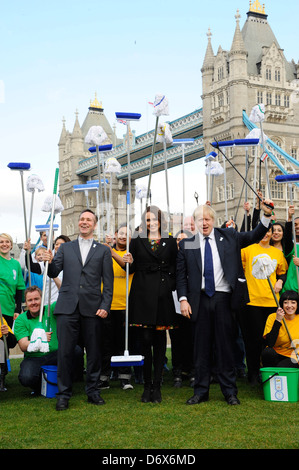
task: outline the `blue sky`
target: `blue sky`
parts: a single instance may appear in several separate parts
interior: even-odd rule
[[[225,49],[230,49],[236,24],[235,13],[240,9],[242,28],[249,8],[249,0],[205,1],[194,0],[190,1],[165,0],[146,2],[131,0],[110,2],[99,0],[72,1],[66,0],[47,2],[18,0],[1,6],[0,27],[0,78],[2,90],[0,94],[0,175],[2,182],[0,192],[0,231],[8,232],[19,241],[24,239],[23,218],[19,177],[6,168],[10,161],[31,162],[32,171],[41,177],[47,190],[37,195],[33,224],[45,223],[40,208],[46,196],[52,192],[53,180],[58,158],[58,142],[62,126],[62,117],[66,118],[66,127],[72,132],[77,109],[81,125],[96,91],[106,115],[112,126],[115,121],[115,111],[141,112],[143,118],[135,127],[137,135],[153,128],[155,119],[147,101],[153,101],[156,93],[162,92],[168,97],[170,114],[167,120],[172,120],[201,107],[201,68],[207,44],[207,30],[211,28],[214,54],[220,45]],[[297,24],[299,9],[297,1],[264,0],[269,22],[288,60],[299,60]],[[194,205],[194,191],[200,192],[204,170],[203,164],[187,164],[186,177],[190,178],[190,192],[187,196],[191,212]],[[170,171],[170,191],[176,186],[181,174],[179,168]],[[157,195],[165,176],[157,174],[153,179],[153,189]],[[125,128],[117,123],[117,133],[120,138]],[[174,200],[172,210],[181,209]],[[206,194],[200,193],[204,201]]]

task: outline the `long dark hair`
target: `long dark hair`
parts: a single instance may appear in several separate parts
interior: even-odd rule
[[[157,206],[151,205],[153,206],[148,206],[142,214],[141,223],[143,231],[145,232],[147,231],[146,218],[146,214],[150,212],[154,214],[157,218],[160,224],[160,229],[159,227],[160,234],[167,229],[167,223],[163,212]]]
[[[272,237],[274,232],[274,227],[277,225],[281,227],[282,228],[283,236],[281,242],[283,250],[284,250],[285,246],[285,228],[283,224],[279,222],[276,222],[272,224]],[[271,236],[270,245],[273,246],[274,246],[274,243]]]

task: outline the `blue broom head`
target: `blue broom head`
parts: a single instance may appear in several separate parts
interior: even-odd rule
[[[6,364],[7,362],[7,368],[8,372],[11,372],[11,366],[10,361],[7,357]]]
[[[259,143],[259,139],[237,139],[234,141],[236,146],[257,146]]]
[[[236,141],[220,141],[218,142],[213,142],[211,145],[216,148],[221,147],[232,147],[236,144],[233,143]]]
[[[74,191],[83,191],[88,190],[89,186],[90,185],[84,184],[80,184],[82,185],[74,185],[73,187]]]
[[[138,121],[141,117],[141,114],[137,113],[132,113],[116,112],[116,118],[122,120]]]
[[[7,165],[11,170],[30,170],[30,163],[18,162],[12,162]]]
[[[108,145],[99,146],[98,148],[99,152],[103,152],[112,150],[112,144],[106,144]],[[96,146],[92,146],[94,147],[90,147],[89,150],[90,153],[95,153],[96,151]]]
[[[50,224],[45,224],[41,225],[36,225],[35,228],[37,232],[40,232],[49,231],[50,228]],[[57,231],[59,227],[59,225],[57,224],[53,224],[53,231]]]
[[[111,359],[111,367],[121,367],[128,366],[126,367],[133,366],[140,366],[144,364],[144,357],[140,355],[126,355],[122,356],[112,356]]]
[[[299,174],[292,174],[288,175],[279,175],[275,177],[275,180],[279,183],[292,183],[299,182]]]
[[[173,145],[190,144],[194,143],[195,139],[193,138],[187,138],[185,139],[173,139]]]
[[[91,180],[86,182],[86,185],[93,187],[98,187],[99,183],[99,180]],[[106,180],[102,179],[101,178],[101,183],[103,186],[106,182],[107,185],[109,181],[107,178]]]

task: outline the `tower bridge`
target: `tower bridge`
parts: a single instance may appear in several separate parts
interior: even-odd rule
[[[211,151],[211,141],[232,140],[245,138],[253,126],[248,117],[253,107],[258,104],[265,104],[265,119],[263,123],[263,131],[267,138],[266,149],[269,155],[268,164],[271,195],[274,201],[276,214],[279,219],[285,220],[289,203],[286,186],[278,188],[274,178],[277,174],[287,172],[298,172],[299,150],[298,126],[299,122],[299,63],[287,58],[268,22],[267,5],[261,5],[259,0],[249,1],[249,10],[242,28],[240,24],[241,16],[239,11],[235,14],[236,24],[230,49],[225,51],[220,45],[215,55],[212,43],[212,31],[208,30],[206,51],[202,67],[202,103],[194,111],[171,122],[166,121],[167,116],[159,118],[161,122],[168,122],[173,138],[194,138],[194,144],[185,148],[185,163],[204,157]],[[96,156],[90,154],[84,139],[90,127],[96,125],[103,127],[113,148],[105,157],[115,157],[121,165],[121,172],[113,181],[113,206],[118,208],[118,214],[121,219],[125,213],[125,196],[128,174],[126,137],[120,140],[106,118],[102,105],[96,98],[91,104],[81,127],[77,115],[72,133],[67,130],[64,122],[59,142],[60,194],[65,209],[62,214],[62,231],[72,238],[76,237],[77,217],[85,204],[84,195],[73,191],[73,186],[98,177]],[[216,177],[213,186],[212,202],[217,214],[218,226],[228,217],[234,216],[238,211],[244,184],[231,165],[226,165],[225,179],[221,176]],[[138,136],[131,129],[130,144],[131,176],[133,181],[148,175],[150,169],[154,130]],[[229,154],[230,161],[245,177],[245,150],[234,148]],[[168,168],[182,164],[181,147],[167,145],[166,151]],[[154,173],[164,170],[164,150],[162,144],[156,143],[153,169]],[[259,183],[263,192],[267,192],[267,177],[264,163]],[[252,187],[256,182],[252,164],[246,177]],[[243,214],[241,209],[236,223],[240,226]],[[96,208],[96,200],[91,195],[90,206]],[[254,203],[253,195],[249,190],[248,201]],[[294,187],[294,201],[296,201],[298,188]],[[258,156],[262,154],[261,148],[257,148]]]

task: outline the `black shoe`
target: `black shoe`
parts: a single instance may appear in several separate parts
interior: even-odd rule
[[[150,387],[146,387],[145,386],[144,391],[141,398],[141,402],[146,403],[152,402],[151,401],[151,389]]]
[[[58,398],[57,401],[56,406],[56,410],[59,411],[68,409],[69,405],[69,400],[65,398]]]
[[[240,403],[240,402],[237,397],[236,395],[230,395],[226,397],[225,398],[225,399],[229,405],[239,405]]]
[[[98,394],[95,394],[88,396],[88,403],[91,403],[95,405],[101,405],[105,404],[105,402],[103,398]]]
[[[200,403],[208,401],[209,397],[208,394],[202,395],[203,396],[197,395],[196,394],[194,395],[186,401],[187,406],[188,405],[191,405],[200,404]]]
[[[151,396],[151,401],[154,403],[161,403],[162,399],[161,393],[160,389],[157,388],[153,390]]]

